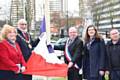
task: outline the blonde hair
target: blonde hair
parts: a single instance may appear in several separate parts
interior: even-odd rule
[[[17,33],[16,28],[7,24],[5,24],[2,29],[1,32],[1,38],[0,36],[1,40],[6,39],[7,39],[7,36],[13,29],[17,36]]]
[[[2,35],[0,33],[0,42],[2,39]]]

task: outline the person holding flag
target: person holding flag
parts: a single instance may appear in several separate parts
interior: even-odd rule
[[[83,46],[83,42],[78,36],[77,29],[74,27],[70,27],[69,30],[68,35],[69,33],[69,37],[68,40],[67,40],[65,45],[54,45],[54,49],[57,50],[64,50],[65,52],[64,56],[65,54],[65,63],[68,64],[68,74],[67,72],[68,76],[68,80],[82,80],[82,76],[80,76],[79,71],[81,69],[82,65],[82,54]]]
[[[25,19],[21,19],[18,21],[17,34],[18,32],[17,39],[18,40],[16,40],[20,47],[22,52],[22,54],[26,62],[27,62],[29,58],[31,55],[31,53],[33,49],[33,47],[35,47],[39,41],[39,38],[34,41],[32,40],[31,36],[27,31],[27,26],[28,28],[27,23],[27,21]],[[32,80],[32,76],[30,75],[24,75],[25,80]]]
[[[47,76],[54,77],[65,77],[67,76],[67,72],[68,68],[67,70],[67,65],[62,61],[58,59],[58,57],[54,54],[54,50],[52,46],[46,41],[48,40],[47,37],[46,25],[45,18],[44,16],[42,23],[41,21],[40,30],[40,37],[39,35],[40,40],[38,44],[33,50],[31,55],[27,63],[27,68],[25,73],[23,74],[28,74],[37,75],[44,76],[49,77]]]
[[[11,26],[7,24],[5,24],[2,29],[1,32],[0,37],[1,35],[0,48],[0,80],[26,80],[21,76],[21,72],[22,74],[26,69],[26,64],[24,59],[20,48],[17,42],[16,41],[17,32],[15,27]]]

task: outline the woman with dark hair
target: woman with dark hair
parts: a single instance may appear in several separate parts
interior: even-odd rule
[[[86,31],[85,38],[84,54],[83,66],[83,70],[84,78],[86,78],[88,80],[102,80],[102,76],[104,75],[104,70],[103,72],[104,66],[105,50],[105,45],[104,41],[98,33],[98,32],[94,25],[89,25],[91,26],[88,26]]]

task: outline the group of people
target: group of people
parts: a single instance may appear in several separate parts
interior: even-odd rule
[[[59,50],[63,50],[65,51],[64,56],[65,54],[65,63],[68,64],[68,80],[83,80],[81,79],[90,80],[105,80],[104,75],[108,75],[110,80],[120,80],[120,63],[119,65],[120,57],[120,44],[119,31],[116,29],[111,29],[110,32],[110,36],[111,40],[106,43],[105,42],[101,35],[98,32],[98,31],[94,25],[89,25],[86,30],[85,36],[84,40],[80,39],[78,36],[77,28],[75,27],[70,27],[68,32],[69,36],[68,40],[67,40],[65,45],[56,45],[55,44],[54,49]],[[81,68],[83,71],[82,75],[81,73]]]
[[[102,77],[106,74],[108,74],[110,78],[110,80],[120,80],[120,63],[119,65],[120,57],[120,46],[119,31],[116,29],[111,29],[110,32],[110,37],[111,39],[106,45],[103,38],[99,35],[97,30],[95,26],[93,25],[91,25],[87,27],[84,40],[81,40],[78,35],[77,28],[75,27],[70,27],[68,31],[69,37],[64,46],[63,44],[58,46],[56,45],[54,45],[54,49],[60,50],[64,50],[64,56],[65,62],[68,66],[68,80],[82,80],[83,78],[87,80],[104,80],[104,77]],[[21,18],[18,22],[18,27],[16,28],[12,26],[5,24],[7,25],[4,25],[1,31],[0,38],[0,80],[32,80],[32,75],[23,74],[26,69],[26,64],[30,56],[33,49],[38,43],[40,41],[39,38],[33,41],[30,35],[27,31],[27,24],[26,20],[22,19]],[[82,72],[83,69],[83,74]]]
[[[18,22],[17,28],[14,27],[6,24],[4,25],[1,31],[0,38],[0,80],[32,80],[32,75],[23,74],[26,69],[26,64],[31,54],[31,52],[35,46],[36,46],[39,41],[39,38],[34,41],[32,39],[30,35],[27,31],[27,23],[25,19],[20,19]]]

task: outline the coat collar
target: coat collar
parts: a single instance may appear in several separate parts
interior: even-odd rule
[[[21,30],[17,28],[17,30],[18,34],[25,38],[25,36],[24,36],[22,31]]]
[[[17,28],[17,32],[20,34],[22,34],[22,31],[21,30]]]
[[[112,40],[110,40],[110,42],[109,40],[107,44],[109,45],[113,45]],[[116,45],[120,45],[120,38],[117,43],[116,44]]]
[[[75,43],[79,38],[78,35],[74,40],[69,46],[73,46]]]
[[[94,38],[93,42],[91,43],[98,42],[102,39],[98,38]],[[90,42],[86,42],[86,44],[88,43]]]

